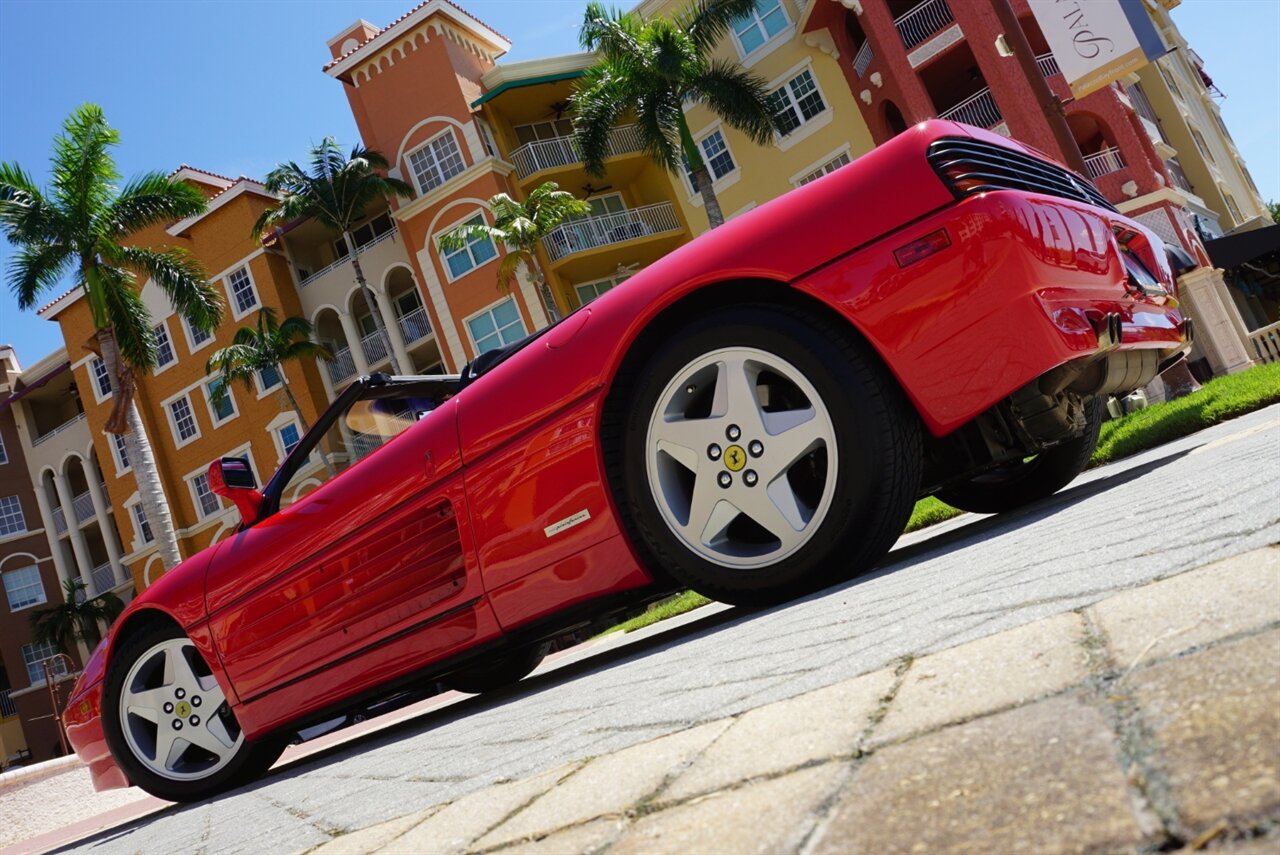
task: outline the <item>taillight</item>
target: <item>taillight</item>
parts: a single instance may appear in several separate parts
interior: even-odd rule
[[[952,244],[945,229],[940,229],[921,238],[911,242],[895,250],[894,255],[900,267],[904,268],[946,248]]]

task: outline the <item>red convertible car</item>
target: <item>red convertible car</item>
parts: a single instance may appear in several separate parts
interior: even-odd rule
[[[134,784],[168,800],[195,800],[244,782],[266,770],[298,729],[429,680],[474,693],[508,685],[535,668],[547,641],[682,587],[732,603],[769,604],[865,572],[888,552],[920,496],[934,493],[960,508],[996,513],[1058,491],[1083,469],[1096,442],[1104,395],[1137,389],[1185,351],[1191,330],[1178,309],[1164,245],[1150,230],[1120,214],[1085,180],[1016,141],[951,122],[920,124],[855,162],[698,238],[559,322],[448,377],[362,377],[343,392],[259,493],[246,461],[227,458],[210,467],[214,489],[237,504],[244,522],[234,534],[182,563],[137,597],[91,657],[64,714],[69,737],[101,788]]]

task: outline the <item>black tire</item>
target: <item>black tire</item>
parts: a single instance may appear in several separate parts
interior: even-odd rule
[[[616,490],[628,533],[651,572],[673,579],[715,600],[739,605],[771,605],[868,572],[888,551],[905,527],[920,485],[921,444],[919,419],[877,356],[851,329],[792,307],[772,305],[744,305],[711,313],[667,337],[665,344],[634,377],[627,407],[614,438],[606,437],[622,485]],[[771,353],[794,366],[816,390],[830,416],[839,463],[830,509],[802,546],[772,563],[747,570],[727,567],[702,557],[672,531],[660,512],[649,483],[645,450],[649,419],[664,389],[684,367],[704,354],[731,347],[747,347]]]
[[[1003,513],[1021,508],[1055,493],[1070,483],[1087,468],[1097,444],[1104,413],[1104,401],[1096,396],[1086,403],[1086,428],[1083,434],[1044,451],[1029,460],[1007,463],[963,481],[951,484],[937,493],[938,499],[958,509],[979,513]]]
[[[161,642],[188,638],[177,626],[161,625],[142,632],[122,642],[112,658],[103,689],[102,723],[107,744],[116,762],[132,783],[158,798],[176,802],[198,801],[240,786],[261,777],[279,757],[287,743],[284,738],[269,737],[253,742],[245,739],[227,763],[206,777],[193,780],[174,780],[157,774],[135,755],[123,733],[120,714],[120,700],[127,674],[137,660]],[[234,722],[234,713],[220,707],[208,714],[221,714],[224,721]]]
[[[545,657],[548,649],[547,644],[539,644],[499,655],[488,656],[459,670],[446,675],[439,680],[449,689],[470,694],[480,694],[508,687],[518,682],[536,669]]]

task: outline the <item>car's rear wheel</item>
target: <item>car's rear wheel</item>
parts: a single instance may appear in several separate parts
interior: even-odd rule
[[[1091,398],[1085,406],[1086,428],[1081,435],[1045,450],[1029,459],[1009,462],[962,481],[951,484],[936,494],[938,499],[959,509],[979,513],[1000,513],[1012,511],[1054,494],[1075,479],[1088,465],[1097,444],[1105,408],[1102,398]]]
[[[536,669],[545,657],[548,648],[546,644],[538,644],[498,655],[493,655],[444,676],[440,681],[449,688],[464,693],[479,694],[505,688],[518,682]]]
[[[271,739],[254,743],[245,737],[216,678],[191,640],[177,628],[164,625],[125,640],[114,656],[104,687],[103,724],[107,743],[118,764],[133,783],[155,796],[172,801],[195,801],[250,781],[266,771],[283,750],[283,741]]]
[[[717,600],[743,604],[771,604],[866,571],[885,554],[905,525],[919,484],[920,444],[918,420],[874,355],[845,330],[788,307],[744,306],[716,312],[675,333],[637,376],[622,430],[622,497],[629,529],[652,567]]]

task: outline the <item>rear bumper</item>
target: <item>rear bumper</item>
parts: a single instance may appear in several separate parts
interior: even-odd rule
[[[934,435],[941,436],[966,423],[1020,387],[1060,365],[1108,350],[1155,349],[1162,363],[1187,347],[1187,325],[1173,297],[1152,297],[1130,288],[1114,233],[1117,229],[1138,235],[1128,245],[1171,287],[1160,239],[1144,227],[1120,215],[1067,200],[1003,190],[967,198],[808,275],[795,285],[839,310],[868,338],[892,371]],[[904,268],[894,258],[894,250],[941,229],[946,230],[951,245]],[[1118,343],[1106,335],[1108,315],[1119,316],[1121,333]]]
[[[107,746],[102,726],[101,708],[103,683],[98,682],[88,687],[77,686],[77,691],[68,702],[63,717],[68,739],[74,751],[88,765],[94,787],[97,791],[131,786],[131,782],[116,764]]]

